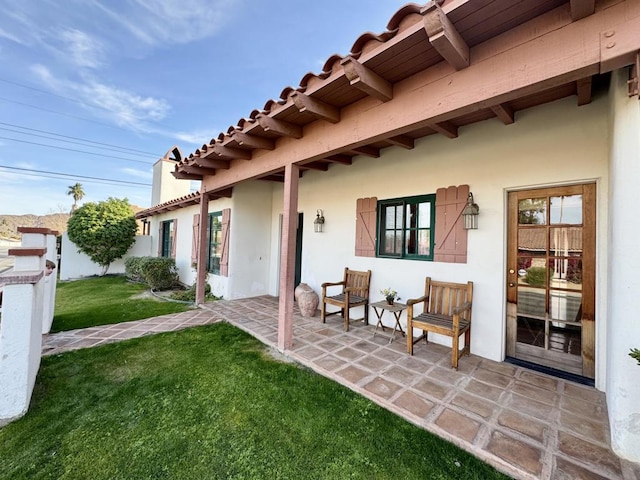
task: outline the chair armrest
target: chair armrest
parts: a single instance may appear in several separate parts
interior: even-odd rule
[[[424,295],[424,296],[414,299],[409,299],[406,301],[406,305],[414,305],[414,304],[422,302],[428,299],[428,295]]]
[[[468,302],[466,302],[461,305],[452,309],[452,313],[455,315],[458,315],[462,313],[471,309],[472,304]]]
[[[321,287],[326,288],[324,287],[334,286],[343,285],[346,283],[343,281],[339,282],[326,282],[321,285]]]

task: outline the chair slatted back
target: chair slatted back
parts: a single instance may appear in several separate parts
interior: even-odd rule
[[[449,316],[453,316],[453,309],[462,305],[466,302],[472,303],[472,281],[466,284],[462,284],[446,282],[438,282],[432,281],[428,276],[425,281],[425,295],[428,295],[428,299],[424,303],[424,311],[429,313]]]
[[[345,287],[355,288],[356,290],[352,292],[354,294],[364,298],[369,298],[369,290],[371,271],[356,271],[345,268],[344,279]]]

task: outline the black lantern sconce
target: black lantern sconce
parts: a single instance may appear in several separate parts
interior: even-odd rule
[[[322,233],[323,231],[323,226],[325,222],[325,218],[324,218],[322,210],[318,209],[317,212],[316,218],[314,221],[314,232],[318,233]]]
[[[467,230],[474,229],[478,229],[478,223],[479,207],[474,201],[473,195],[470,191],[468,198],[467,203],[462,213],[464,221],[464,228]]]

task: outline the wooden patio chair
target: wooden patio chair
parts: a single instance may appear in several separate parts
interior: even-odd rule
[[[344,268],[344,279],[340,282],[327,282],[322,284],[322,298],[321,319],[324,324],[327,316],[339,314],[344,318],[344,327],[345,331],[349,331],[350,316],[349,312],[352,307],[364,306],[364,318],[359,320],[364,320],[365,324],[368,324],[368,313],[369,293],[371,270],[365,271],[357,271]],[[341,286],[343,290],[339,294],[331,296],[327,294],[327,288]],[[327,304],[335,306],[341,310],[327,314],[326,309]]]
[[[413,355],[413,345],[423,338],[428,344],[428,331],[452,337],[452,367],[457,370],[459,358],[464,354],[469,355],[470,351],[471,318],[472,304],[473,282],[469,281],[465,284],[432,281],[428,276],[425,282],[425,295],[419,298],[407,300],[407,344],[408,354]],[[414,340],[413,335],[413,328],[421,329],[424,333]],[[414,305],[423,302],[422,312],[418,314],[415,312]],[[464,334],[464,347],[459,349],[459,337]]]

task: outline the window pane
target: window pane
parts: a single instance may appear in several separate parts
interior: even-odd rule
[[[555,290],[550,290],[550,317],[555,320],[567,321],[572,322],[577,322],[581,321],[582,311],[581,313],[582,296],[580,292],[563,291]]]
[[[582,195],[566,195],[568,196],[552,197],[550,199],[550,224],[571,224],[578,225],[582,224]]]
[[[546,293],[545,289],[538,289],[519,286],[517,294],[517,309],[518,315],[530,316],[535,317],[540,317],[544,318],[546,310],[545,301]]]
[[[562,228],[551,228],[550,235],[550,254],[556,256],[581,256],[582,252],[582,227],[566,227]]]
[[[384,239],[383,252],[387,254],[394,254],[395,252],[395,231],[386,231],[385,234]]]
[[[409,255],[413,255],[417,254],[417,230],[408,230],[405,235],[405,252]]]
[[[418,255],[430,255],[431,251],[430,250],[430,239],[431,235],[429,230],[418,230]]]
[[[398,205],[392,205],[385,208],[385,229],[389,230],[392,229],[401,228],[402,224],[402,220],[401,216],[402,212],[402,206]]]
[[[547,203],[546,198],[533,198],[531,199],[524,199],[519,201],[518,208],[518,212],[519,224],[540,225],[546,225],[546,211]]]
[[[431,202],[424,202],[419,204],[418,218],[419,218],[417,227],[422,229],[431,227]]]
[[[539,228],[534,227],[532,228],[518,228],[518,255],[539,256],[545,256],[547,252],[547,230],[545,227]]]

